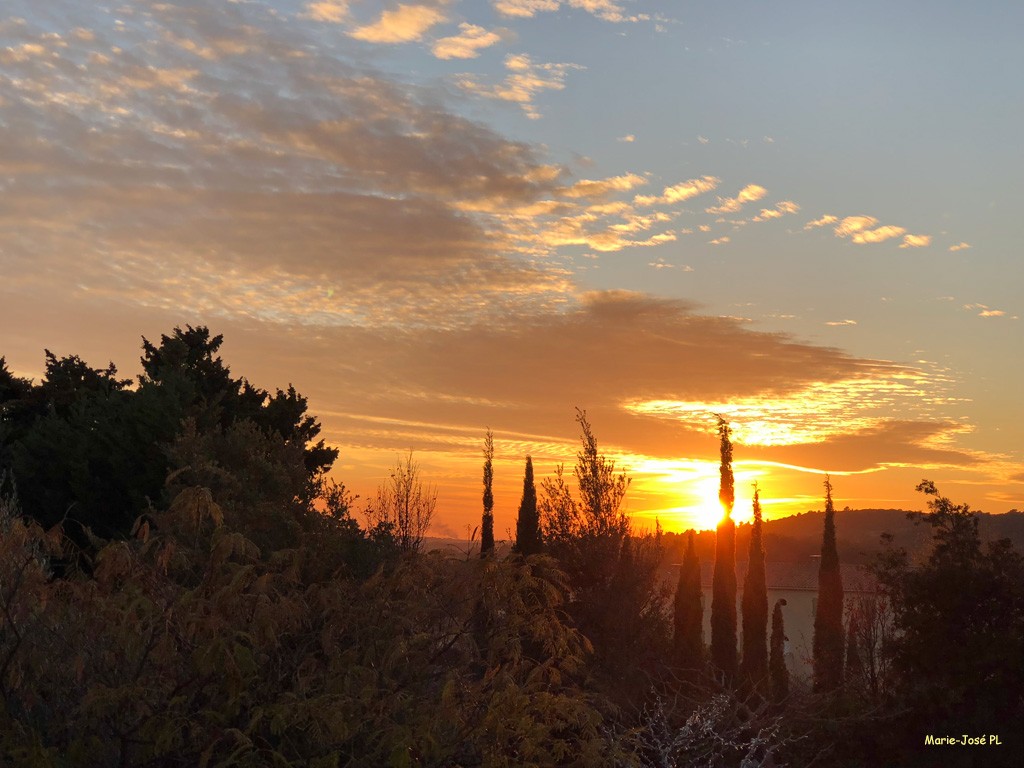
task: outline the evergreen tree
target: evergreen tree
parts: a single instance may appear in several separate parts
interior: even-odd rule
[[[540,553],[542,545],[536,490],[533,471],[532,458],[527,456],[524,476],[523,493],[517,516],[515,551],[525,556]]]
[[[483,512],[481,532],[481,557],[486,557],[493,554],[495,543],[494,539],[493,496],[492,486],[493,480],[493,462],[494,448],[492,431],[488,428],[485,436],[484,449],[484,455],[483,482],[484,486],[483,497]]]
[[[718,432],[720,439],[720,484],[719,497],[723,510],[723,516],[717,527],[716,540],[716,556],[714,569],[711,626],[711,658],[715,667],[722,672],[726,681],[730,682],[735,679],[737,670],[737,629],[735,555],[735,524],[731,516],[734,502],[734,481],[732,469],[732,448],[728,423],[719,416]]]
[[[845,663],[845,678],[848,684],[860,681],[863,676],[863,660],[859,645],[859,631],[857,614],[853,613],[849,619],[847,633]]]
[[[767,624],[768,612],[762,513],[759,497],[759,491],[755,482],[753,502],[753,519],[747,568],[742,599],[742,662],[741,671],[743,680],[755,689],[763,690],[768,670]]]
[[[771,695],[773,701],[780,704],[789,696],[789,675],[785,660],[785,645],[786,639],[782,611],[782,607],[787,605],[787,600],[780,599],[775,602],[772,617],[772,627],[770,645],[770,658],[769,663]]]
[[[844,637],[842,616],[844,596],[836,543],[835,516],[830,479],[825,476],[826,502],[823,539],[819,569],[817,608],[815,615],[813,645],[813,689],[815,693],[833,691],[842,685]]]
[[[681,667],[695,669],[699,667],[704,652],[702,635],[703,623],[703,613],[700,562],[695,547],[695,535],[692,529],[688,535],[688,545],[680,571],[674,603],[674,647],[676,664]]]

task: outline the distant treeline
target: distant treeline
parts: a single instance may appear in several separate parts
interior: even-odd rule
[[[883,534],[891,534],[893,544],[904,547],[913,553],[928,550],[932,539],[932,530],[911,512],[895,509],[846,509],[837,511],[837,545],[840,561],[863,566],[872,563],[883,547]],[[824,513],[820,511],[808,512],[764,522],[764,544],[770,560],[776,562],[800,562],[820,555],[821,535]],[[980,538],[985,542],[1008,539],[1016,549],[1024,551],[1024,512],[1013,510],[999,514],[977,512]],[[696,536],[697,551],[703,562],[714,559],[715,531],[700,531]],[[675,562],[680,562],[686,547],[686,534],[666,533],[664,539],[668,555]],[[739,553],[748,551],[752,525],[743,522],[736,527],[736,546]]]

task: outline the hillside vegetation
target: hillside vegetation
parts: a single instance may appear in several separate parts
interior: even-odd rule
[[[115,367],[93,368],[77,357],[46,356],[46,374],[39,384],[19,379],[0,366],[0,766],[694,766],[921,765],[925,734],[998,734],[1002,744],[946,750],[943,765],[1024,765],[1019,725],[1024,717],[1024,561],[1008,539],[983,542],[978,516],[922,482],[929,507],[913,534],[921,539],[916,555],[899,539],[886,541],[871,562],[880,590],[856,603],[843,603],[836,550],[859,542],[876,523],[870,513],[834,512],[826,480],[825,512],[739,529],[738,538],[717,541],[719,606],[731,606],[710,653],[701,640],[700,558],[715,557],[715,533],[689,539],[677,585],[667,586],[661,570],[677,537],[636,533],[621,507],[631,480],[603,454],[585,412],[577,411],[580,440],[574,466],[534,484],[528,459],[516,542],[479,551],[425,552],[424,536],[437,500],[410,453],[372,500],[364,526],[355,521],[352,494],[325,474],[338,454],[318,439],[320,426],[294,388],[266,392],[235,376],[217,355],[222,339],[190,326],[143,345],[143,375],[135,382],[119,379]],[[817,631],[814,690],[787,676],[783,606],[768,606],[754,567],[737,586],[734,559],[763,564],[785,540],[803,543],[814,526],[822,564],[818,609],[832,618]],[[482,519],[489,514],[491,435],[482,433]],[[721,421],[722,498],[730,501],[732,445]],[[745,598],[737,626],[737,589]]]

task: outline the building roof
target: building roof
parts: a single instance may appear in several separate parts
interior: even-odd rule
[[[768,589],[809,590],[815,592],[818,588],[819,561],[817,557],[800,562],[765,562],[766,581]],[[866,592],[874,590],[875,580],[863,566],[843,563],[839,565],[845,592]],[[701,562],[701,577],[702,587],[709,589],[713,586],[714,562]],[[739,561],[736,566],[737,586],[741,591],[746,574],[747,561]]]

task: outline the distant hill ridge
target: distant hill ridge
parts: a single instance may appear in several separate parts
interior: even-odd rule
[[[868,563],[880,549],[882,533],[892,534],[894,546],[904,547],[912,553],[926,550],[932,534],[932,528],[923,521],[917,523],[908,517],[909,511],[896,509],[843,509],[836,512],[837,543],[841,562],[859,564]],[[801,562],[820,554],[824,512],[809,511],[804,513],[765,522],[764,537],[767,560],[775,562]],[[1018,551],[1024,551],[1024,512],[1013,510],[997,514],[979,512],[979,532],[984,542],[1008,538]],[[424,542],[424,551],[441,550],[451,555],[474,556],[479,554],[479,542],[430,536]],[[667,563],[680,562],[684,551],[686,535],[681,533],[666,533],[664,537]],[[714,559],[714,531],[700,531],[696,538],[698,554],[703,563]],[[745,560],[749,545],[750,523],[737,525],[736,551],[738,559]],[[499,542],[499,554],[509,548],[510,542]]]

